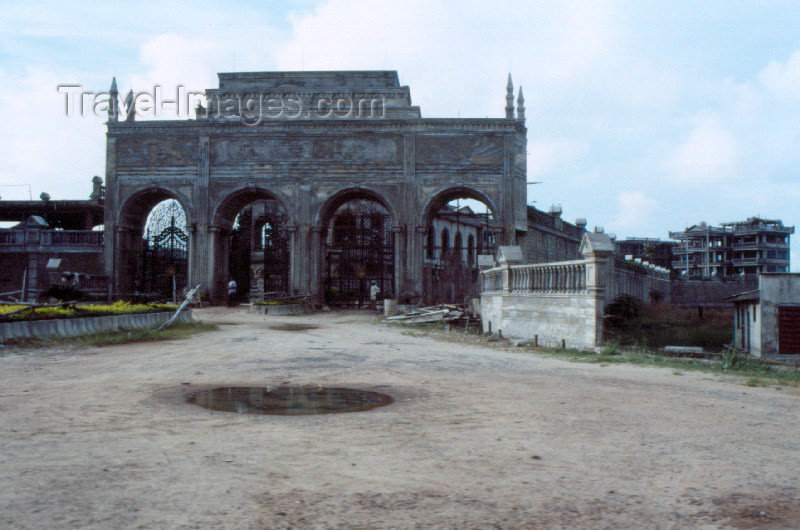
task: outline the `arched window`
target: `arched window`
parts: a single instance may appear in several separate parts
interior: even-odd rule
[[[463,259],[462,252],[463,245],[461,232],[457,230],[455,237],[454,248],[454,252],[459,260]]]
[[[475,252],[475,238],[471,233],[468,237],[467,248],[467,263],[469,268],[473,268],[475,260],[474,254]]]
[[[433,259],[435,250],[435,232],[433,226],[430,226],[428,230],[427,235],[426,255],[428,259]]]
[[[449,248],[449,232],[447,228],[443,228],[441,235],[441,246],[440,244],[441,252],[441,259],[444,260],[448,252]]]

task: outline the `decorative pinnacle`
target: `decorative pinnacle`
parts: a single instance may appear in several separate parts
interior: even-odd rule
[[[513,88],[513,84],[510,72],[508,78],[506,100],[505,115],[506,119],[514,119],[514,106],[513,99],[514,101]]]
[[[519,91],[517,102],[517,120],[524,122],[525,120],[525,113],[524,98],[523,93],[522,86],[520,86]]]
[[[109,92],[109,96],[108,113],[109,121],[115,122],[118,121],[118,108],[118,93],[116,80],[115,75],[112,79],[111,86]]]

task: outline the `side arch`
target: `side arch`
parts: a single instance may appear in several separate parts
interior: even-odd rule
[[[452,186],[441,188],[429,199],[423,208],[417,220],[418,226],[427,227],[438,211],[451,200],[458,198],[470,198],[484,203],[491,211],[493,215],[497,218],[499,211],[496,205],[499,200],[494,199],[484,192],[478,189],[467,186]]]
[[[179,191],[160,186],[151,186],[136,191],[124,199],[115,217],[115,226],[135,231],[143,231],[146,220],[149,213],[155,205],[165,200],[173,199],[177,201],[184,211],[187,221],[187,227],[191,227],[194,222],[192,210],[190,206],[192,203],[189,197]]]
[[[135,292],[154,291],[153,285],[161,286],[154,290],[160,291],[165,274],[172,275],[174,291],[176,287],[175,278],[179,278],[177,289],[181,288],[190,276],[195,265],[191,257],[195,245],[193,212],[189,198],[179,191],[163,186],[148,186],[135,191],[124,198],[118,210],[114,212],[113,255],[114,287],[117,294],[128,295]],[[181,207],[186,220],[185,248],[178,247],[178,257],[173,253],[165,258],[158,246],[152,247],[143,238],[147,220],[154,207],[165,200],[175,200]],[[165,272],[165,260],[172,263],[170,273]]]

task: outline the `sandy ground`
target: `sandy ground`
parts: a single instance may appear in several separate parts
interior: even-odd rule
[[[376,323],[374,314],[324,313],[303,317],[266,317],[217,308],[194,312],[201,320],[222,323],[219,331],[171,342],[77,350],[0,350],[0,527],[15,528],[537,528],[542,527],[635,528],[740,527],[781,528],[800,527],[800,389],[750,388],[738,380],[706,374],[630,366],[578,364],[531,354],[435,340]],[[299,417],[249,416],[210,411],[184,402],[185,394],[205,385],[262,385],[283,383],[357,387],[389,393],[396,402],[368,412]],[[317,325],[304,333],[271,329],[281,323]]]

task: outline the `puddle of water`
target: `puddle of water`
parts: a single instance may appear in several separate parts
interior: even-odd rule
[[[275,387],[223,387],[196,392],[187,396],[187,402],[192,403],[211,410],[261,415],[306,415],[365,411],[390,404],[394,401],[390,396],[376,392],[346,388],[307,386],[279,386]]]
[[[306,324],[302,324],[286,323],[284,324],[279,324],[268,326],[270,329],[278,331],[296,332],[310,330],[319,328],[315,325]]]

